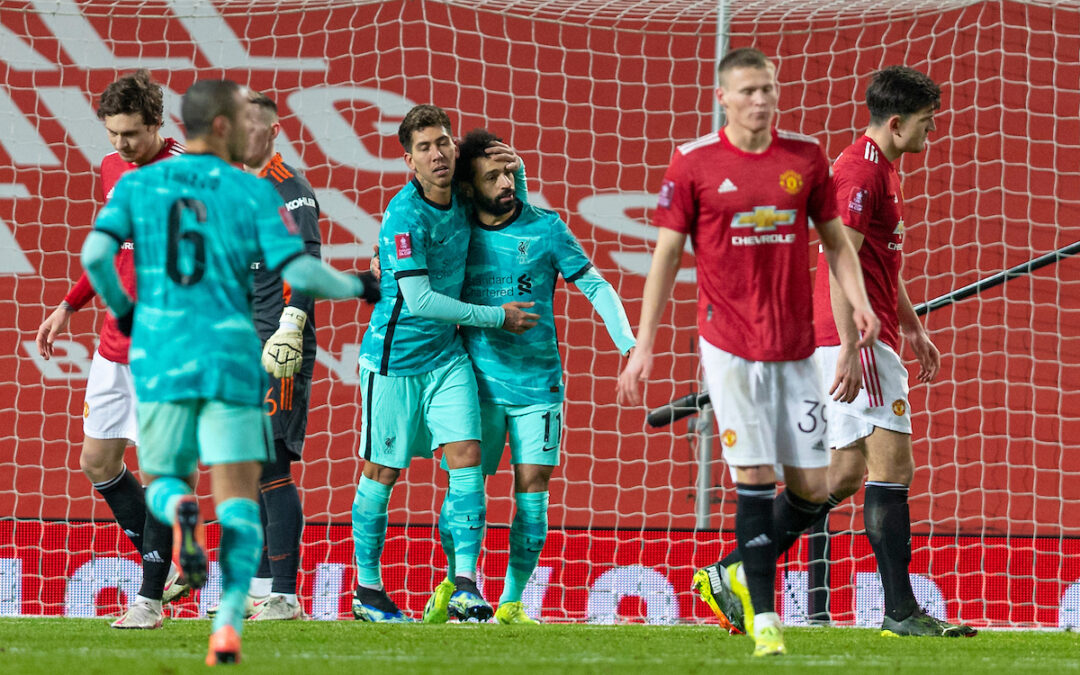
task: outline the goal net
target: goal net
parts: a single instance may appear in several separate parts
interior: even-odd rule
[[[322,208],[323,257],[342,270],[365,269],[387,200],[409,179],[395,129],[412,104],[432,102],[449,110],[456,135],[482,125],[507,139],[526,160],[531,201],[561,213],[636,320],[655,230],[648,224],[661,178],[676,145],[714,129],[714,65],[722,50],[756,45],[779,63],[780,127],[814,135],[833,158],[866,127],[865,84],[873,70],[899,62],[926,72],[943,87],[943,106],[928,151],[900,163],[907,205],[906,284],[914,302],[925,301],[1080,239],[1080,86],[1080,20],[1076,2],[845,0],[714,2],[687,0],[336,1],[54,0],[0,0],[0,367],[6,375],[0,389],[0,614],[92,616],[116,613],[139,587],[139,559],[80,470],[82,394],[103,313],[99,301],[78,312],[51,362],[37,356],[35,330],[81,273],[77,254],[101,202],[97,165],[111,149],[94,111],[98,94],[119,75],[146,66],[167,89],[166,135],[179,137],[178,96],[197,78],[228,77],[271,95],[283,113],[278,149],[313,184]],[[916,469],[911,502],[916,593],[933,615],[983,626],[1080,626],[1080,310],[1080,260],[1066,259],[925,316],[945,367],[934,383],[911,388]],[[570,287],[556,292],[557,322],[567,376],[563,457],[551,486],[551,534],[524,600],[528,612],[545,620],[662,623],[711,620],[689,590],[693,572],[734,547],[734,489],[720,459],[708,463],[699,482],[699,439],[683,420],[659,431],[645,429],[644,410],[618,407],[613,396],[621,360],[585,297]],[[350,509],[359,473],[360,394],[355,361],[369,311],[354,302],[317,304],[319,351],[303,462],[294,467],[306,514],[300,594],[307,610],[321,620],[346,616],[353,579]],[[417,616],[444,567],[435,524],[447,480],[431,461],[416,461],[403,475],[392,497],[383,576],[394,601]],[[833,512],[829,611],[840,624],[879,625],[883,599],[856,498]],[[688,253],[658,339],[658,357],[645,398],[652,407],[698,388],[692,253]],[[481,570],[487,598],[501,591],[513,505],[509,466],[487,482],[489,524]],[[783,565],[781,611],[788,624],[806,622],[808,579],[805,546],[798,545]],[[177,604],[177,616],[196,616],[216,602],[216,576],[200,597]],[[205,474],[199,483],[205,515],[212,517]]]

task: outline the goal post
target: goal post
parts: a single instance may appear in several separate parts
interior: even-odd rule
[[[94,111],[97,95],[119,75],[145,65],[166,88],[166,135],[179,137],[178,96],[198,78],[228,77],[271,95],[282,110],[278,150],[311,181],[321,205],[325,259],[343,270],[365,269],[386,203],[409,178],[395,133],[403,114],[415,103],[435,103],[449,111],[456,136],[483,125],[509,141],[525,159],[532,202],[560,213],[636,319],[655,234],[649,222],[661,179],[675,146],[715,129],[715,63],[720,50],[756,45],[778,62],[780,126],[817,137],[830,158],[855,139],[869,120],[862,101],[869,74],[897,62],[925,71],[943,87],[943,106],[927,152],[901,160],[908,230],[904,276],[914,302],[927,301],[1080,239],[1080,121],[1080,2],[881,0],[462,0],[458,1],[188,0],[0,0],[0,370],[0,525],[0,614],[95,616],[117,611],[138,583],[137,557],[78,468],[83,389],[103,310],[98,302],[78,312],[50,362],[37,356],[34,332],[81,272],[77,255],[101,201],[97,167],[111,148]],[[924,317],[945,361],[938,381],[911,389],[917,472],[911,494],[916,592],[934,613],[981,626],[1080,626],[1080,428],[1080,263],[1074,255]],[[701,482],[684,421],[657,432],[645,427],[645,409],[619,407],[613,397],[622,362],[590,304],[571,286],[559,286],[555,303],[567,394],[562,462],[551,485],[551,533],[525,600],[529,612],[550,621],[705,622],[711,614],[689,591],[694,569],[715,561],[734,544],[734,490],[718,456]],[[353,578],[350,510],[358,474],[359,391],[355,360],[369,313],[356,302],[319,302],[315,312],[320,347],[303,462],[294,466],[306,516],[300,590],[305,609],[323,620],[346,616]],[[441,571],[435,523],[447,479],[431,462],[417,461],[406,470],[391,499],[383,574],[392,599],[418,615]],[[843,625],[871,625],[881,617],[880,591],[858,508],[846,504],[832,513],[830,613]],[[688,252],[657,341],[658,356],[646,397],[651,408],[698,389],[692,252]],[[496,598],[501,587],[514,500],[507,466],[487,484],[489,529],[482,569],[486,596]],[[800,546],[784,569],[781,610],[789,624],[806,621],[807,557]],[[214,584],[200,598],[178,604],[178,616],[195,616],[214,602]],[[211,516],[205,474],[199,483],[206,516]],[[712,505],[702,520],[694,504]]]

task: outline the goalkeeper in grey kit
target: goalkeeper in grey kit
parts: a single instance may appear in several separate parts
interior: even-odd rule
[[[296,594],[301,538],[304,519],[299,493],[291,473],[291,463],[301,459],[306,428],[310,387],[317,348],[313,297],[291,290],[278,272],[260,265],[255,269],[253,295],[253,320],[264,346],[262,362],[272,378],[264,399],[266,413],[271,417],[276,460],[264,464],[260,480],[260,503],[266,542],[259,569],[251,583],[246,610],[253,620],[279,620],[305,618]],[[264,94],[252,92],[249,98],[250,124],[246,168],[271,182],[298,226],[306,253],[318,259],[322,250],[318,221],[320,212],[311,184],[274,151],[274,140],[280,130],[276,104]]]

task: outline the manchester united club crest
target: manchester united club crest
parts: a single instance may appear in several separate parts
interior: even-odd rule
[[[795,195],[799,193],[803,186],[803,177],[797,172],[793,170],[789,170],[780,175],[780,185],[789,195]]]
[[[730,428],[723,431],[721,435],[721,440],[724,446],[730,448],[734,446],[737,440],[736,432]]]
[[[906,410],[906,402],[902,399],[896,399],[892,404],[892,410],[895,416],[901,417],[905,414]]]
[[[84,418],[88,418],[89,414],[89,407],[88,403],[84,402],[83,416]]]

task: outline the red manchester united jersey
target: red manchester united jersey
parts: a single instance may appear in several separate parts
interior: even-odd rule
[[[834,189],[827,161],[815,138],[774,129],[769,147],[760,154],[747,153],[733,146],[722,131],[707,135],[677,148],[662,184],[654,225],[689,234],[695,251],[698,287],[698,327],[701,336],[724,351],[755,361],[787,361],[808,358],[814,350],[811,286],[809,282],[808,218],[821,223],[837,217]]]
[[[899,351],[897,299],[904,235],[903,200],[898,171],[869,137],[863,136],[842,152],[833,165],[837,199],[843,223],[863,235],[864,240],[858,254],[869,300],[881,323],[880,340]],[[820,253],[815,282],[814,317],[817,345],[840,345],[830,300],[830,286],[824,254]]]
[[[107,312],[102,325],[98,350],[104,358],[117,363],[128,364],[128,352],[130,340],[119,331],[115,318]],[[108,155],[103,159],[100,170],[104,203],[110,198],[113,188],[121,176],[139,165],[124,161],[117,152]],[[130,241],[124,243],[115,260],[116,269],[124,289],[131,297],[135,298],[135,279],[133,255],[133,245]],[[80,278],[67,294],[65,301],[76,310],[82,307],[94,296],[94,292],[84,272]],[[161,150],[150,163],[180,154],[184,151],[184,146],[173,138],[167,138]]]

